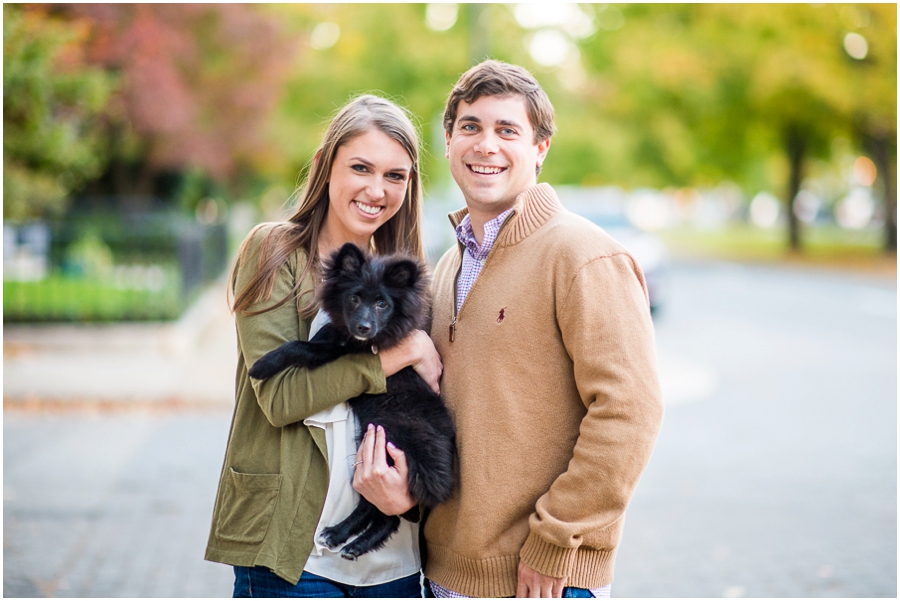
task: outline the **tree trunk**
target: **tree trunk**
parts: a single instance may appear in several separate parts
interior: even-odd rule
[[[793,251],[799,251],[801,247],[800,232],[800,222],[794,211],[796,198],[802,182],[806,148],[805,140],[802,134],[795,129],[789,129],[786,134],[786,149],[789,161],[790,171],[786,201],[789,232],[789,248]]]
[[[869,146],[879,173],[882,179],[883,185],[885,217],[884,232],[884,251],[889,252],[897,252],[897,212],[896,165],[896,160],[892,156],[888,139],[883,136],[874,136],[869,138]]]

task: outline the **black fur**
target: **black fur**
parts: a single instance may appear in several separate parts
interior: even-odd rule
[[[314,369],[347,354],[372,352],[372,348],[385,349],[397,344],[416,328],[425,328],[430,309],[427,290],[428,282],[424,266],[417,260],[399,256],[381,257],[368,256],[353,244],[347,243],[324,262],[324,282],[319,292],[321,306],[331,319],[309,342],[295,341],[286,343],[258,360],[248,372],[251,377],[265,379],[292,365]],[[409,469],[408,479],[410,494],[423,506],[432,507],[451,498],[454,480],[455,430],[449,412],[441,400],[412,368],[408,367],[387,378],[387,393],[374,395],[364,394],[349,401],[363,429],[370,423],[384,427],[387,440],[405,452]],[[395,516],[386,516],[362,497],[355,510],[343,522],[323,530],[321,541],[333,549],[357,534],[356,539],[342,548],[341,556],[351,560],[367,552],[381,548],[399,526],[401,520]]]

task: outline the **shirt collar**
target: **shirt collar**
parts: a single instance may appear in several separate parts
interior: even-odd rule
[[[484,259],[490,251],[495,241],[503,222],[513,209],[511,208],[484,224],[484,234],[482,243],[479,247],[474,235],[474,232],[469,214],[466,214],[455,230],[457,238],[466,248],[475,259]]]

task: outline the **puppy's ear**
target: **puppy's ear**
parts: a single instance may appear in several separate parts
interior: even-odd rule
[[[385,282],[390,286],[400,288],[408,288],[414,286],[420,278],[420,269],[416,262],[406,259],[401,259],[390,263],[385,268]]]
[[[333,262],[335,267],[343,272],[352,273],[358,272],[366,261],[366,256],[360,248],[352,243],[348,242],[343,245],[334,256]]]

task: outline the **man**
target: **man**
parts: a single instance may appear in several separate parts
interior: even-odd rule
[[[544,597],[608,595],[627,503],[651,453],[664,411],[656,373],[652,324],[642,271],[625,249],[597,227],[563,209],[550,185],[536,183],[554,131],[552,104],[534,78],[521,67],[488,60],[465,73],[450,94],[444,116],[446,152],[454,178],[464,194],[467,208],[451,215],[460,243],[441,258],[435,270],[432,336],[443,362],[442,392],[456,419],[460,481],[451,501],[434,509],[425,525],[428,557],[425,573],[436,596]]]

